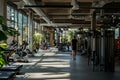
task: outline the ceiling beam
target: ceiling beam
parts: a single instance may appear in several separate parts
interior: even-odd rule
[[[47,1],[47,3],[58,2],[60,3],[63,2],[61,3],[65,2],[63,3],[70,2],[72,1],[70,0],[41,0],[46,3]]]
[[[20,2],[22,0],[8,0],[6,1],[16,2]]]
[[[39,16],[43,16],[42,19],[44,19],[47,23],[51,24],[49,23],[52,23],[47,16],[40,8],[38,9],[31,7]],[[32,0],[23,0],[26,4],[35,5],[35,2]]]
[[[41,8],[72,8],[74,6],[70,5],[24,5],[24,7],[28,7]]]
[[[48,13],[48,15],[53,16],[67,16],[71,14],[69,13]]]

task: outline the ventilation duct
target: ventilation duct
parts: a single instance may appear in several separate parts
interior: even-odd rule
[[[72,0],[71,5],[73,6],[72,9],[73,10],[78,10],[79,9],[79,5],[77,4],[77,0]]]

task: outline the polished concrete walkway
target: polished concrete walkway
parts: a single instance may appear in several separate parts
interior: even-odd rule
[[[93,71],[91,66],[88,66],[87,62],[87,58],[86,58],[82,56],[78,53],[76,59],[77,60],[72,60],[71,52],[59,52],[55,53],[57,52],[45,51],[41,51],[35,55],[35,57],[30,58],[30,62],[28,63],[15,63],[18,64],[23,64],[24,66],[22,70],[22,74],[21,75],[17,75],[15,79],[16,80],[120,80],[120,74],[119,70],[118,72],[111,73],[103,72],[97,72],[99,71],[93,72]]]

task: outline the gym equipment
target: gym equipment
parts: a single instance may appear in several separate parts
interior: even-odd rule
[[[12,71],[16,73],[14,74],[19,74],[21,69],[23,66],[24,65],[11,65],[7,66],[2,66],[4,67],[0,68],[0,71],[4,71],[11,72]]]
[[[15,48],[14,49],[13,45],[16,46],[16,44],[10,44],[11,46],[9,50],[1,49],[4,50],[2,51],[6,53],[4,53],[6,57],[5,56],[6,59],[5,60],[7,64],[1,68],[0,67],[0,71],[3,71],[1,72],[5,71],[8,72],[6,71],[10,72],[13,71],[11,72],[15,72],[15,74],[19,74],[22,67],[22,65],[9,65],[9,60],[8,59],[11,54],[13,54],[13,51],[16,51],[14,50]],[[12,43],[15,42],[14,40]]]
[[[14,80],[15,77],[15,73],[13,72],[6,72],[0,71],[0,80]]]
[[[114,30],[110,30],[106,29],[108,30],[94,31],[93,36],[92,40],[93,39],[94,39],[92,43],[93,47],[92,45],[92,50],[93,64],[93,71],[96,71],[94,70],[99,69],[99,71],[111,72],[115,72],[114,71],[115,60],[114,62],[115,55],[114,51],[115,49],[114,45],[115,43]]]
[[[28,48],[26,52],[26,48],[28,44],[26,41],[23,41],[22,45],[18,45],[18,46],[15,53],[12,55],[11,55],[10,59],[14,60],[12,61],[23,62],[29,62],[28,59],[28,54],[29,54],[33,53],[29,51],[31,50],[28,51]]]

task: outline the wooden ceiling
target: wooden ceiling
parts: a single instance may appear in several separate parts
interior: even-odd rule
[[[52,23],[68,23],[80,25],[83,24],[84,26],[86,25],[87,27],[89,23],[90,26],[91,18],[91,13],[92,9],[91,9],[93,6],[93,1],[95,4],[98,3],[100,1],[105,1],[107,2],[112,0],[109,0],[76,0],[78,5],[79,5],[79,9],[78,10],[74,10],[73,11],[72,6],[71,4],[72,0],[33,0],[37,6],[35,7],[34,5],[34,8],[41,9],[43,12],[49,19]],[[41,24],[46,24],[46,23],[42,18],[41,20]],[[20,1],[18,0],[10,0],[13,1]],[[113,0],[114,1],[120,1],[120,0]],[[40,16],[43,17],[45,16]],[[28,1],[30,0],[26,0]],[[36,14],[35,16],[37,16]]]
[[[78,24],[82,24],[86,23],[84,21],[87,19],[88,19],[87,21],[91,20],[90,19],[89,16],[90,18],[90,7],[92,7],[92,0],[77,0],[77,4],[78,4],[80,8],[77,10],[72,10],[72,7],[64,8],[65,5],[66,6],[71,6],[71,1],[73,0],[35,0],[36,4],[39,5],[41,4],[45,6],[46,4],[46,6],[49,5],[54,6],[52,5],[57,6],[63,6],[63,7],[49,7],[41,8],[42,10],[48,17],[53,23],[67,23]],[[86,18],[87,16],[88,18]]]

